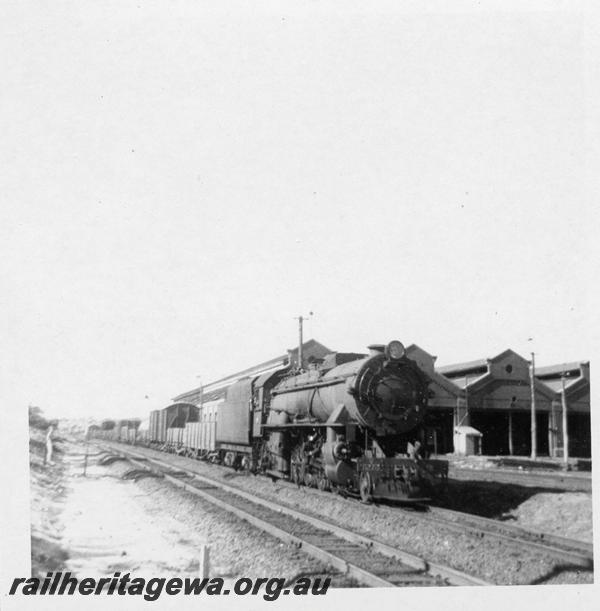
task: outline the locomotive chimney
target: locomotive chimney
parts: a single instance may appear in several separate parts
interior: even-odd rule
[[[385,345],[383,344],[372,344],[368,346],[367,347],[369,351],[369,356],[375,356],[381,354],[383,354],[385,350]]]

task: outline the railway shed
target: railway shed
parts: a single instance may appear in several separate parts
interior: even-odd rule
[[[436,370],[460,388],[462,395],[457,404],[455,426],[471,426],[483,433],[481,452],[486,455],[516,455],[527,456],[531,454],[531,398],[530,361],[509,349],[491,358],[441,367]],[[537,453],[542,456],[558,457],[562,455],[562,373],[566,371],[572,376],[565,389],[568,418],[567,430],[571,433],[569,441],[570,456],[590,457],[590,433],[589,364],[584,362],[538,368],[534,382],[535,393]]]

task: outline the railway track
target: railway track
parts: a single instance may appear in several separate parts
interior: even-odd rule
[[[471,532],[477,537],[483,539],[497,539],[519,548],[535,549],[547,555],[591,570],[593,566],[593,545],[585,542],[528,529],[512,524],[475,515],[437,507],[430,507],[427,513],[420,514],[423,519],[457,532]]]
[[[179,466],[175,467],[167,461],[155,457],[150,452],[138,448],[134,450],[111,443],[103,442],[96,445],[108,452],[125,458],[138,468],[152,471],[177,486],[235,515],[285,542],[294,544],[310,555],[329,565],[362,585],[377,587],[430,586],[453,585],[493,585],[480,579],[445,566],[430,563],[417,556],[343,528],[321,519],[267,500]]]

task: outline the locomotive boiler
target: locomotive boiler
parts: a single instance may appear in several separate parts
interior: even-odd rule
[[[267,420],[262,426],[265,436],[261,465],[271,473],[286,476],[298,483],[325,489],[333,488],[352,494],[358,494],[366,501],[372,498],[415,501],[429,498],[436,487],[445,483],[447,476],[447,462],[418,459],[406,457],[407,443],[417,437],[427,409],[428,395],[428,379],[415,362],[408,358],[400,341],[392,341],[387,346],[371,345],[369,356],[336,354],[329,355],[320,363],[315,363],[306,371],[285,378],[271,389]]]

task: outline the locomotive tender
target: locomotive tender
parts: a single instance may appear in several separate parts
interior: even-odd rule
[[[332,353],[321,359],[312,359],[306,371],[287,367],[252,377],[246,377],[229,386],[222,403],[204,402],[200,408],[186,404],[177,404],[150,414],[150,444],[235,467],[291,480],[297,483],[361,497],[365,502],[375,498],[409,502],[427,500],[447,483],[448,461],[409,458],[405,455],[407,443],[422,436],[429,395],[429,379],[414,361],[408,358],[401,342],[392,340],[388,345],[369,345],[370,354]]]

